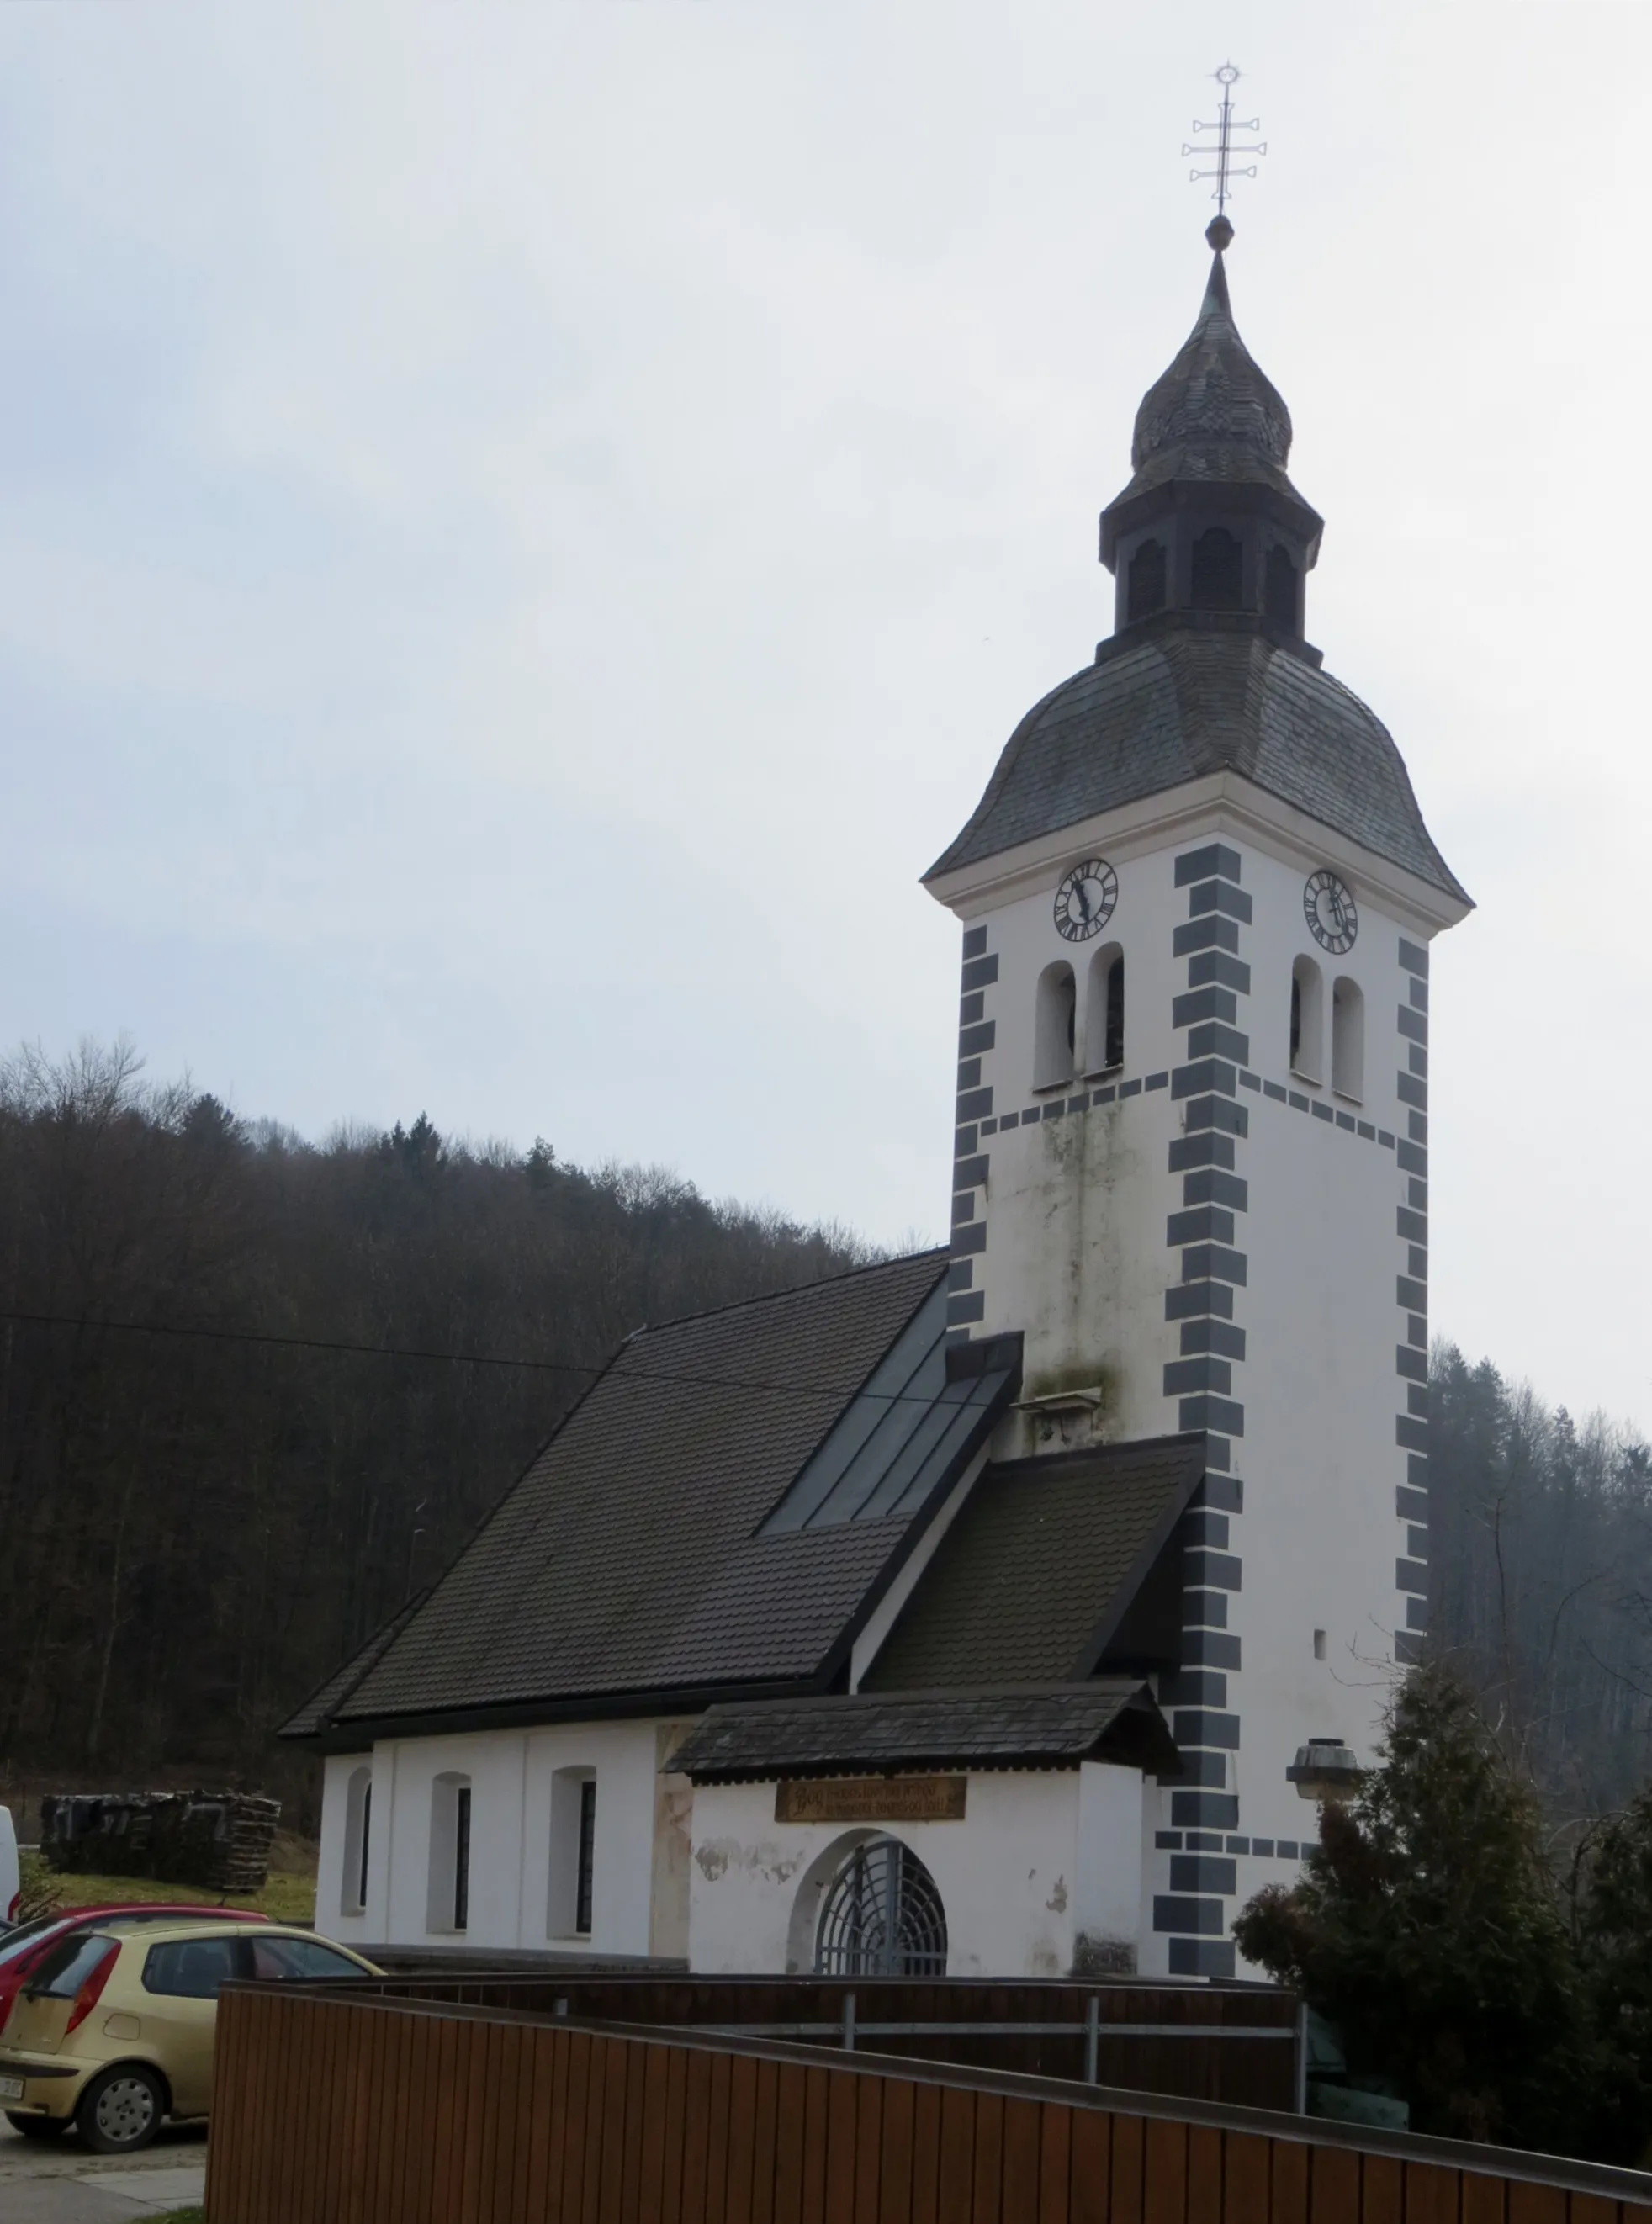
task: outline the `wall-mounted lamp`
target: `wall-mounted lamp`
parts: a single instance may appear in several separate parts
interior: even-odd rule
[[[1288,1779],[1294,1784],[1301,1798],[1319,1802],[1345,1799],[1357,1791],[1363,1772],[1353,1752],[1337,1737],[1311,1739],[1297,1750],[1294,1762],[1286,1772]]]

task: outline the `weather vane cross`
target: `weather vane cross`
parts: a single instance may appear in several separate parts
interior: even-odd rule
[[[1192,169],[1190,180],[1215,178],[1218,217],[1224,217],[1234,178],[1253,179],[1258,174],[1255,162],[1241,168],[1233,165],[1234,155],[1266,155],[1266,141],[1240,144],[1234,142],[1233,132],[1258,131],[1260,118],[1236,119],[1232,114],[1231,86],[1240,78],[1241,72],[1229,60],[1213,73],[1223,92],[1219,117],[1212,123],[1193,122],[1193,133],[1216,133],[1214,146],[1208,141],[1183,143],[1181,155],[1207,158],[1214,152],[1215,167]]]

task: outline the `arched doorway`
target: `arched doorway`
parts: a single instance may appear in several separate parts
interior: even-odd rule
[[[815,1972],[821,1976],[940,1976],[946,1974],[947,1943],[945,1914],[939,1892],[927,1869],[908,1847],[889,1836],[874,1836],[852,1848],[832,1880],[822,1900],[816,1937]]]

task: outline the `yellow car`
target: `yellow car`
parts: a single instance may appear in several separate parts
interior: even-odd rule
[[[16,1998],[0,2035],[0,2104],[13,2128],[27,2136],[51,2139],[76,2126],[85,2144],[100,2153],[127,2153],[148,2145],[165,2118],[200,2117],[211,2109],[217,1994],[232,1978],[315,1983],[381,1974],[363,1958],[302,1930],[273,1925],[250,1926],[219,1920],[153,1922],[138,1930],[76,1932],[45,1956]]]

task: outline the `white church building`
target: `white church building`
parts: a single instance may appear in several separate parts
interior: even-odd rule
[[[1317,1821],[1292,1774],[1301,1747],[1326,1739],[1369,1758],[1396,1669],[1415,1658],[1427,1620],[1427,983],[1431,939],[1471,907],[1428,836],[1396,743],[1305,638],[1305,591],[1322,524],[1288,477],[1290,417],[1231,320],[1218,217],[1210,279],[1192,334],[1136,414],[1130,481],[1101,515],[1101,558],[1114,578],[1114,631],[1010,736],[975,813],[925,878],[962,929],[951,1246],[642,1332],[628,1340],[443,1577],[370,1641],[284,1728],[326,1755],[318,1922],[339,1939],[674,1957],[706,1973],[1241,1975],[1229,1925],[1257,1887],[1292,1878]]]

